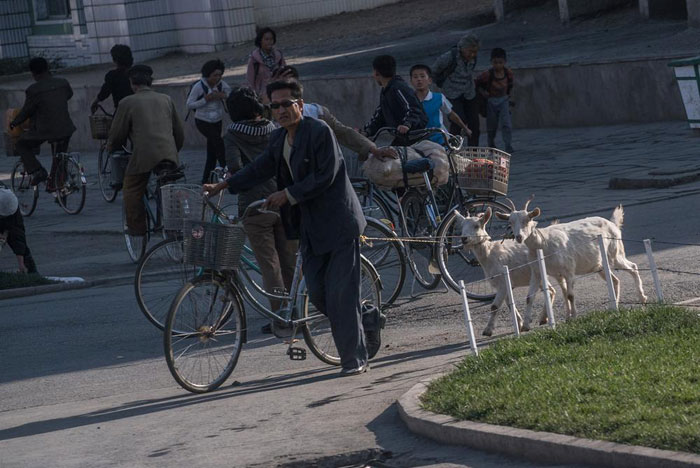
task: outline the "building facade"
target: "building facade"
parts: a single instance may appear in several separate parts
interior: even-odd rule
[[[256,26],[282,25],[350,11],[360,10],[397,2],[399,0],[0,0],[0,59],[24,58],[40,55],[58,61],[61,66],[78,66],[112,61],[108,50],[115,44],[125,44],[131,46],[136,62],[175,51],[190,53],[211,52],[254,39]]]

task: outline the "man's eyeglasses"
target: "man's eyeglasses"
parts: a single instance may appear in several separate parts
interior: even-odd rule
[[[273,109],[278,109],[281,107],[288,108],[292,106],[295,103],[299,101],[299,99],[296,99],[292,100],[286,100],[279,102],[274,102],[270,103],[270,108]]]

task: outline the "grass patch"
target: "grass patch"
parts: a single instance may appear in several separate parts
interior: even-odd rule
[[[478,358],[468,357],[450,374],[432,383],[422,398],[424,409],[461,419],[663,449],[700,453],[700,318],[697,311],[667,306],[656,306],[643,309],[591,313],[572,322],[560,325],[557,330],[543,329],[517,339],[501,340],[483,351]]]
[[[0,272],[0,290],[25,287],[52,284],[57,282],[48,279],[36,273],[29,274],[2,272]]]

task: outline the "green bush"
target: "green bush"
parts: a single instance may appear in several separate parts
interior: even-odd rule
[[[559,326],[556,330],[542,329],[517,339],[504,339],[484,350],[478,358],[467,357],[453,373],[434,382],[422,398],[425,409],[462,419],[657,448],[700,453],[700,320],[697,311],[667,306],[656,306],[642,309],[613,312],[596,312]]]

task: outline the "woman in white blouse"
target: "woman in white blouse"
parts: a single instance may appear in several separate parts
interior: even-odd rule
[[[193,85],[187,99],[187,107],[195,113],[195,123],[198,130],[207,139],[207,157],[202,178],[203,184],[208,182],[210,172],[215,168],[217,162],[223,167],[225,163],[224,145],[222,137],[222,123],[223,117],[226,112],[225,101],[232,89],[222,78],[225,67],[221,59],[207,61],[201,68],[202,78]]]

